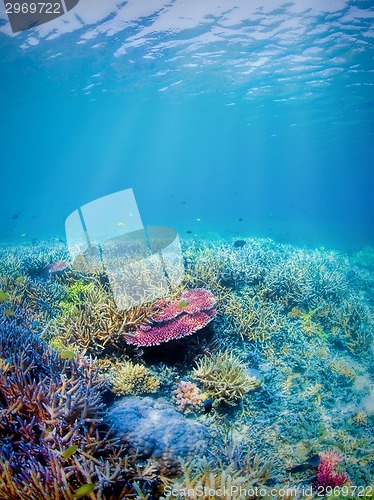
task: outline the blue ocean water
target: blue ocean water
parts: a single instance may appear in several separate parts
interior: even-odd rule
[[[4,10],[0,11],[1,96],[1,174],[0,241],[27,241],[54,236],[64,238],[64,220],[74,209],[102,196],[132,187],[144,222],[148,225],[172,225],[182,234],[258,235],[299,244],[332,246],[352,251],[374,243],[373,170],[374,127],[373,2],[364,0],[272,1],[165,1],[90,2],[83,0],[64,17],[20,33],[12,34]]]

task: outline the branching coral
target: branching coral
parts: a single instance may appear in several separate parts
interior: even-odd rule
[[[234,404],[244,396],[244,394],[258,387],[260,381],[247,372],[247,367],[236,357],[232,354],[225,351],[218,354],[205,356],[196,362],[196,367],[193,371],[193,377],[200,381],[203,385],[206,391],[219,401],[224,401],[230,404]]]
[[[300,309],[295,307],[288,314],[289,317],[299,319],[301,320],[301,329],[306,335],[311,336],[316,335],[320,337],[321,339],[325,339],[327,336],[322,327],[318,322],[313,319],[320,311],[320,307],[317,307],[307,312],[305,312]]]
[[[59,343],[68,346],[74,346],[88,350],[93,353],[100,355],[107,351],[125,347],[125,332],[145,322],[153,310],[153,305],[137,307],[124,311],[119,311],[112,297],[99,280],[93,280],[90,284],[85,284],[81,281],[69,284],[70,297],[65,300],[63,304],[64,313],[54,320],[46,333],[46,340],[57,339]]]
[[[120,466],[125,459],[123,451],[109,435],[108,429],[102,425],[104,406],[101,400],[101,393],[106,384],[92,360],[78,353],[74,359],[64,360],[28,331],[13,324],[0,324],[0,357],[8,360],[6,370],[0,370],[0,500],[29,500],[34,498],[49,500],[71,500],[78,489],[92,483],[98,499],[122,498],[125,492],[132,493],[131,481],[137,478],[135,463],[128,458],[129,465],[127,470]],[[158,483],[154,475],[153,482]]]
[[[317,470],[316,478],[314,482],[314,486],[320,490],[324,491],[328,487],[332,488],[340,486],[350,482],[349,477],[342,473],[336,471],[335,468],[343,459],[341,455],[332,451],[328,451],[320,454],[320,463]]]
[[[374,248],[372,247],[367,246],[352,256],[352,262],[357,265],[360,266],[367,268],[371,270],[374,270]]]
[[[213,492],[220,492],[220,498],[229,499],[243,499],[248,498],[248,491],[254,491],[256,486],[259,487],[263,486],[270,477],[270,466],[269,462],[263,461],[256,455],[248,451],[242,458],[240,465],[232,461],[227,462],[211,463],[206,460],[193,461],[188,464],[181,460],[183,476],[179,479],[172,482],[168,487],[169,492],[173,492],[171,498],[177,498],[187,491],[190,498],[198,497],[207,500],[211,498]],[[263,491],[267,491],[264,487]]]
[[[267,301],[261,293],[254,296],[249,289],[243,289],[240,294],[231,292],[223,306],[223,307],[229,326],[244,339],[255,341],[263,342],[274,334],[280,331],[286,325],[286,321],[281,312],[282,307],[269,301]]]

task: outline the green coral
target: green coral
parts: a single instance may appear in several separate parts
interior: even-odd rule
[[[318,307],[313,309],[306,312],[298,308],[294,308],[289,312],[288,316],[292,318],[301,319],[301,329],[305,334],[309,336],[316,335],[320,338],[324,340],[328,337],[321,325],[312,319],[314,317],[320,312],[320,308]]]
[[[67,293],[67,299],[60,302],[60,306],[65,314],[73,314],[76,312],[77,308],[82,302],[87,292],[92,292],[94,289],[94,284],[92,283],[85,284],[83,281],[77,281],[66,287]]]

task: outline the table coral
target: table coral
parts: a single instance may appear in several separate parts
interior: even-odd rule
[[[150,324],[141,326],[134,332],[127,335],[126,339],[128,343],[138,346],[150,346],[157,345],[172,340],[176,340],[192,334],[206,326],[215,317],[216,313],[214,308],[215,303],[215,299],[213,295],[210,291],[201,289],[196,289],[183,292],[179,300],[163,305],[161,309],[149,318]]]

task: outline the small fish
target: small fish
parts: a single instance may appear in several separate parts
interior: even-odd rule
[[[16,220],[17,219],[19,218],[19,214],[16,213],[12,215],[12,219]]]
[[[189,305],[189,304],[188,300],[184,299],[180,301],[177,306],[179,309],[183,308]]]
[[[314,454],[316,455],[313,455],[307,459],[308,464],[309,464],[314,468],[319,466],[320,462],[320,455],[318,454]]]
[[[14,316],[14,312],[8,309],[5,309],[4,312],[4,314],[10,317],[13,317]]]
[[[19,284],[23,284],[25,280],[26,279],[22,276],[18,276],[15,281]]]
[[[290,468],[291,469],[287,469],[287,472],[296,473],[305,471],[311,468],[312,468],[310,464],[306,463],[302,463],[304,464],[299,464]]]
[[[13,362],[13,358],[11,357],[9,357],[5,359],[6,362],[10,364],[14,363]]]
[[[209,413],[212,409],[213,401],[211,397],[203,402],[204,408],[205,413]]]
[[[236,240],[233,245],[236,248],[241,248],[246,245],[246,241],[244,240]]]
[[[69,459],[71,456],[75,454],[78,449],[78,445],[73,445],[69,447],[61,454],[61,458],[62,456],[63,460],[65,460]]]
[[[37,328],[38,327],[40,323],[39,322],[35,320],[36,321],[32,321],[32,326],[33,328]]]
[[[2,291],[0,291],[0,303],[4,303],[6,301],[10,298],[10,295]]]
[[[192,234],[192,231],[191,230],[187,230],[186,233],[187,234]]]
[[[62,359],[67,359],[69,360],[74,358],[76,354],[75,353],[75,352],[68,350],[64,350],[60,352],[60,355]]]
[[[120,221],[116,224],[120,227],[125,227],[126,225],[124,222]]]
[[[58,273],[65,270],[68,266],[69,268],[69,263],[65,261],[61,260],[63,261],[54,262],[46,265],[43,269],[43,277],[48,277],[55,273]]]
[[[241,222],[243,221],[243,218],[238,218],[238,221]]]
[[[94,490],[95,486],[93,483],[89,483],[82,486],[76,490],[74,492],[74,500],[77,500],[89,494]]]
[[[27,235],[27,233],[23,233],[22,232],[21,237],[26,237]]]

